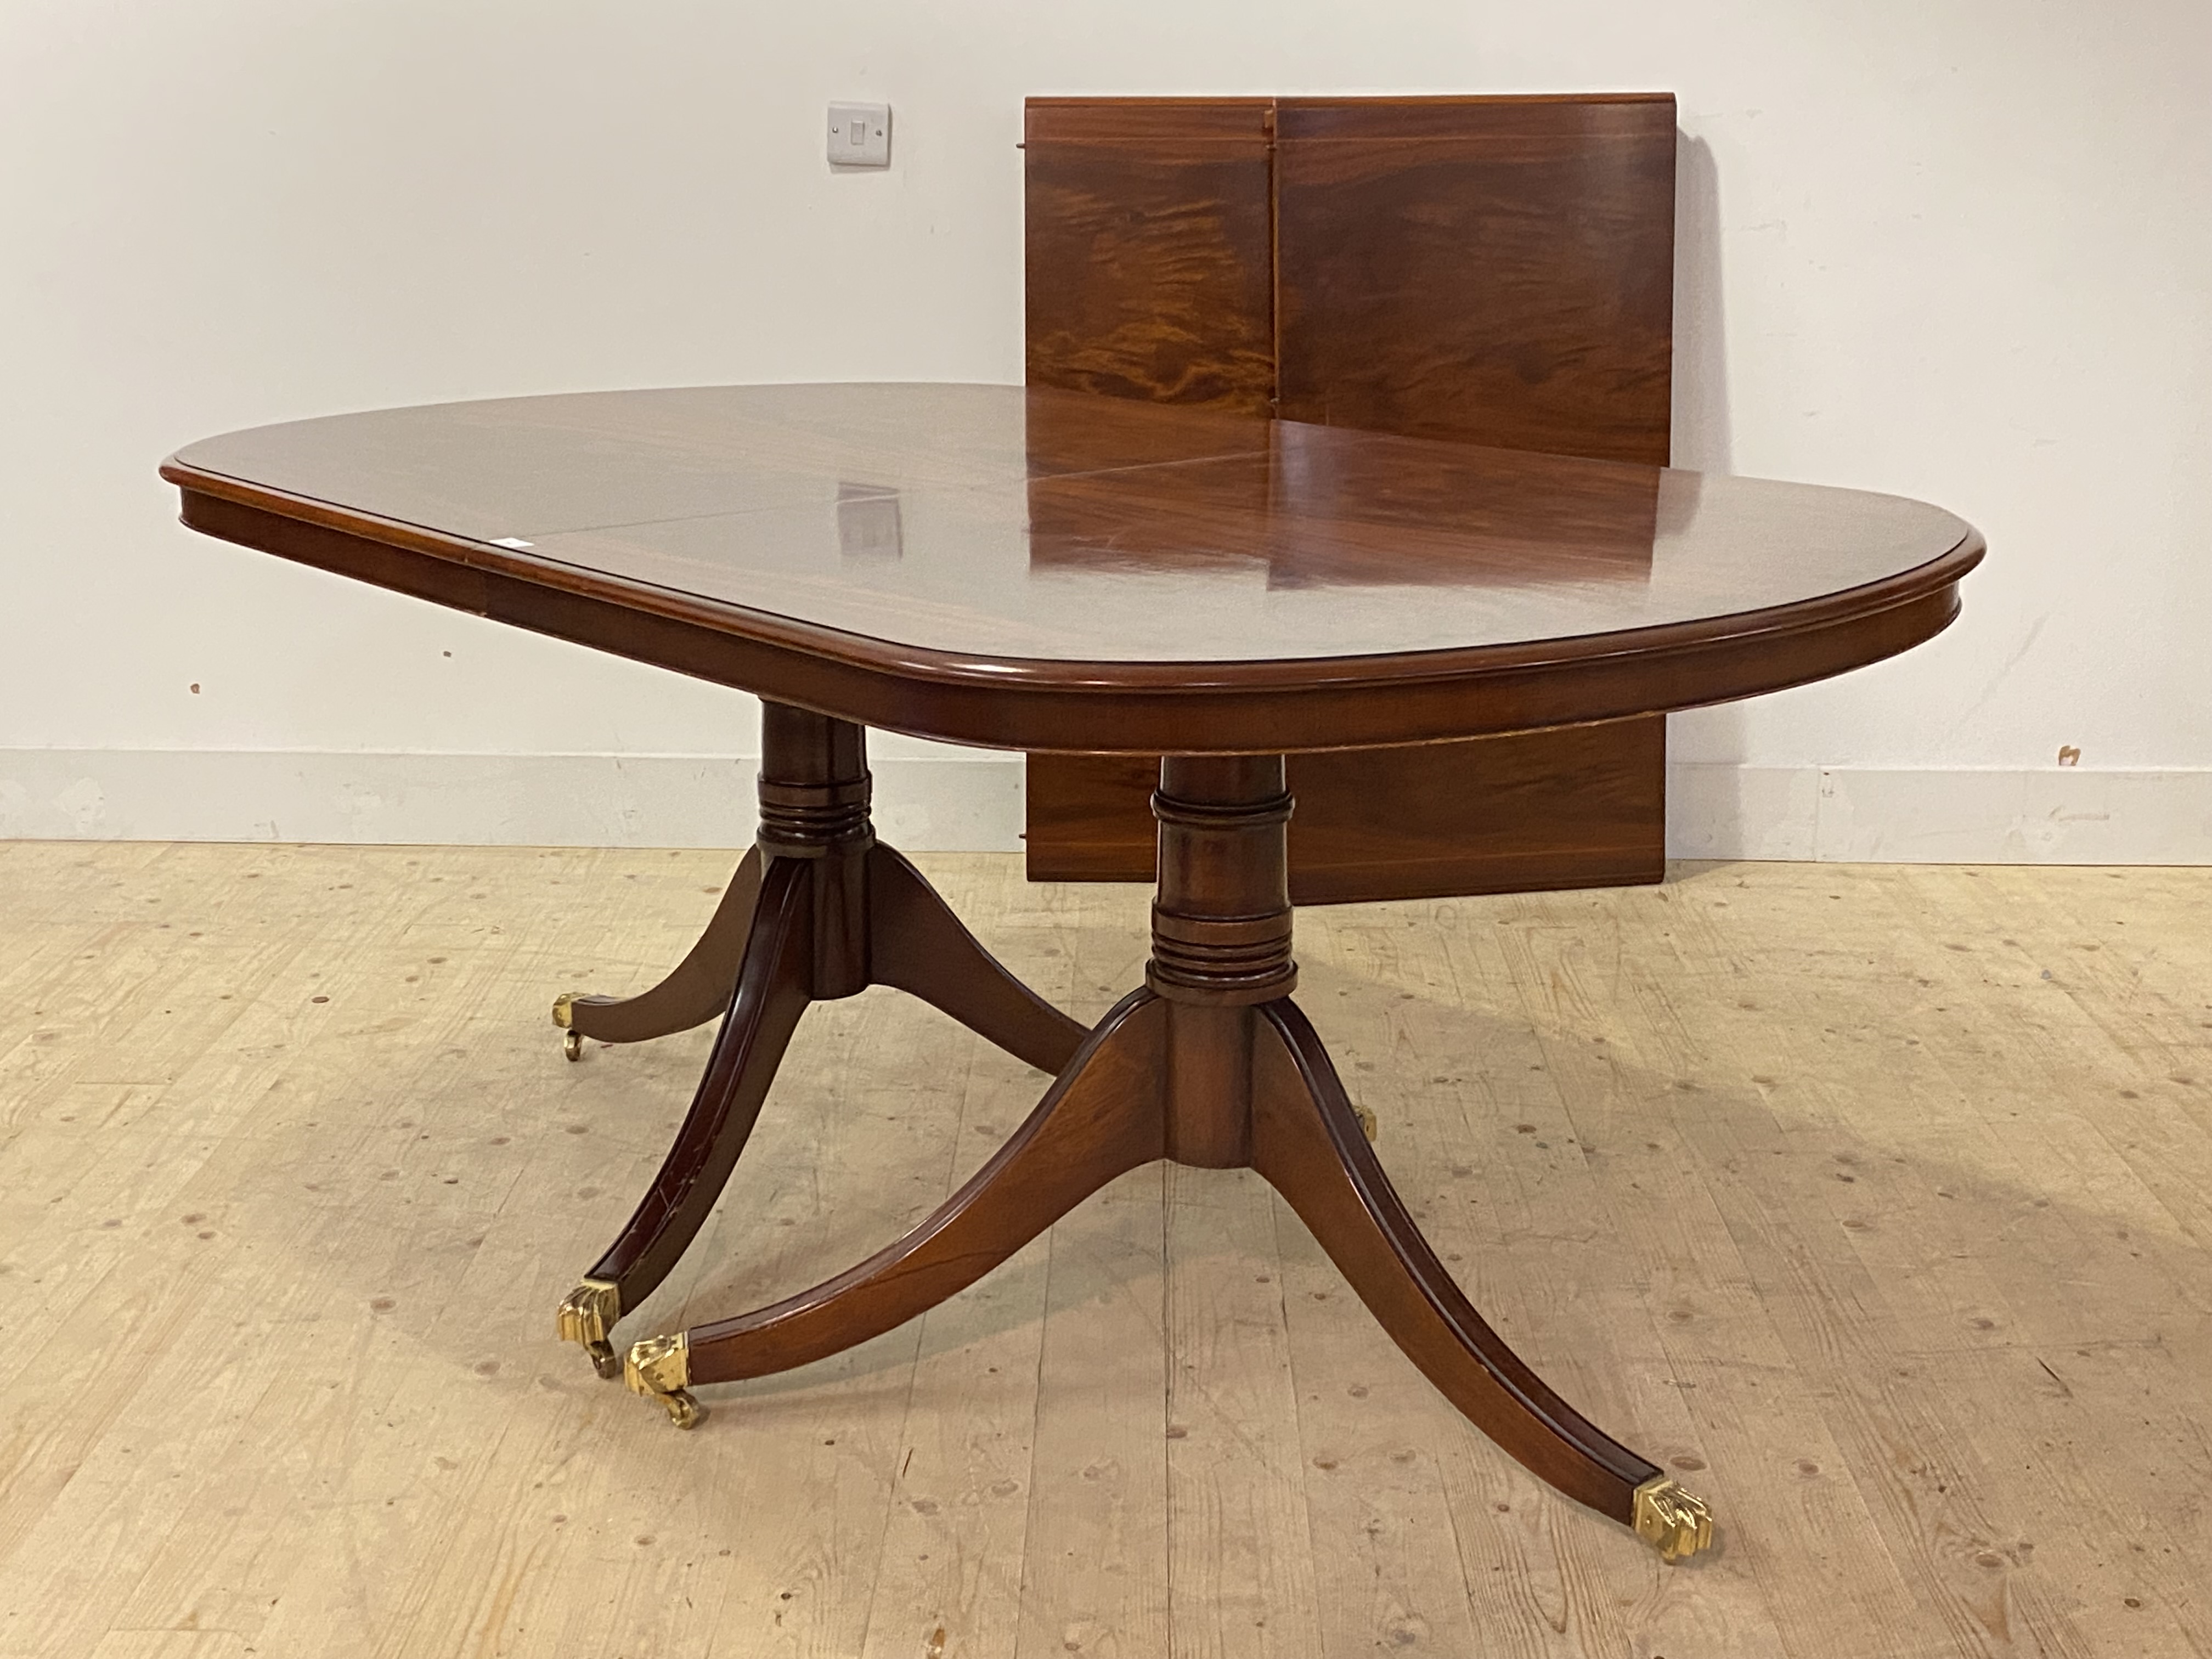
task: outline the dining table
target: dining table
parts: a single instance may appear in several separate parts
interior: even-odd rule
[[[864,1342],[962,1291],[1118,1176],[1155,1160],[1257,1171],[1299,1217],[1395,1345],[1474,1425],[1547,1483],[1682,1559],[1713,1540],[1707,1504],[1571,1407],[1487,1324],[1424,1237],[1375,1154],[1372,1130],[1299,1003],[1286,867],[1285,755],[1547,729],[1718,703],[1809,683],[1897,654],[1945,629],[1985,545],[1972,526],[1939,507],[1892,495],[1518,451],[1067,392],[987,384],[702,386],[520,397],[294,420],[190,443],[161,466],[193,530],[369,584],[748,693],[761,701],[757,832],[703,935],[662,981],[625,996],[562,990],[551,1009],[568,1054],[720,1022],[690,1109],[632,1217],[556,1311],[557,1333],[687,1428],[704,1414],[695,1389],[789,1370]],[[799,1294],[682,1330],[613,1334],[680,1260],[720,1199],[805,1009],[878,984],[922,999],[1052,1079],[1012,1136],[913,1231]],[[1018,981],[872,826],[867,727],[990,750],[1159,756],[1157,875],[1144,979],[1087,1028]]]

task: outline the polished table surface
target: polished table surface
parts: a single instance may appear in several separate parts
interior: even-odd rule
[[[187,520],[234,536],[240,508],[307,516],[350,536],[637,616],[649,613],[704,635],[684,661],[579,611],[558,632],[752,690],[776,687],[762,647],[807,659],[797,700],[879,725],[1008,748],[1282,750],[1468,734],[1678,707],[1770,690],[1889,653],[1942,627],[1982,545],[1970,526],[1939,508],[1890,495],[1508,451],[1009,386],[883,385],[688,388],[506,399],[342,416],[240,432],[188,446],[166,471],[186,492]],[[1656,680],[1620,672],[1627,655],[1665,665]],[[988,690],[988,719],[957,694]]]
[[[1628,1525],[1675,1559],[1711,1544],[1710,1513],[1661,1468],[1580,1416],[1490,1328],[1426,1242],[1367,1141],[1372,1131],[1297,1004],[1287,872],[1285,751],[1451,738],[1691,706],[1806,682],[1906,649],[1948,624],[1981,539],[1941,509],[1883,495],[1542,456],[1013,387],[886,386],[712,388],[538,398],[335,416],[196,443],[164,467],[196,528],[356,578],[754,692],[764,698],[757,836],[704,937],[661,983],[629,998],[564,994],[554,1006],[569,1055],[720,1020],[705,1074],[666,1159],[628,1224],[557,1311],[557,1331],[688,1427],[703,1413],[692,1389],[787,1371],[866,1340],[959,1292],[1109,1181],[1152,1160],[1256,1170],[1284,1196],[1401,1349],[1472,1422],[1558,1490]],[[1054,1079],[1030,1118],[930,1218],[866,1261],[779,1303],[615,1350],[610,1334],[661,1284],[703,1225],[750,1133],[787,1042],[810,1002],[852,995],[875,983],[920,995]],[[871,824],[866,725],[984,744],[1160,754],[1157,891],[1146,979],[1088,1032],[1008,975]]]

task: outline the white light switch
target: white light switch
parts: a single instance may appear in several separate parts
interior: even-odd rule
[[[829,106],[827,159],[831,165],[839,167],[888,167],[890,161],[890,107],[884,104],[833,103]]]

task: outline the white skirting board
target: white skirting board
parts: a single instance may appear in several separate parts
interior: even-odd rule
[[[479,754],[339,751],[0,750],[0,839],[64,838],[352,843],[739,848],[750,842],[754,830],[757,757],[580,754]],[[877,824],[886,841],[913,850],[1014,850],[1021,846],[1023,770],[1018,756],[970,751],[943,757],[871,756]]]
[[[2193,865],[2212,863],[2212,769],[2163,769],[1785,768],[1676,763],[1668,767],[1667,843],[1669,857],[1837,862]]]
[[[0,838],[684,847],[738,847],[751,835],[753,758],[726,756],[492,755],[331,751],[0,749]],[[2212,861],[2212,769],[2105,770],[2075,768],[1950,769],[1741,766],[1694,762],[1670,766],[1668,841],[1670,857],[1820,861],[2202,864]],[[1018,850],[1021,842],[1023,773],[1018,756],[958,750],[941,756],[874,756],[878,822],[886,839],[911,850]]]

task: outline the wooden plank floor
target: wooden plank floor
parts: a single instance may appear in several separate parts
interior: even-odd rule
[[[1699,866],[1655,890],[1344,908],[1301,915],[1302,1000],[1382,1127],[1381,1156],[1479,1305],[1569,1398],[1712,1501],[1723,1547],[1682,1568],[1540,1487],[1464,1425],[1380,1334],[1295,1220],[1250,1174],[1154,1169],[1128,1176],[984,1282],[923,1320],[805,1372],[706,1391],[714,1415],[687,1436],[553,1339],[553,1308],[624,1217],[673,1130],[707,1036],[562,1059],[545,1010],[557,990],[636,988],[674,960],[710,910],[731,858],[691,853],[0,843],[0,1655],[142,1659],[271,1656],[1636,1656],[1636,1659],[2212,1654],[2212,871]],[[917,1005],[878,990],[810,1014],[716,1221],[624,1337],[769,1300],[858,1259],[926,1212],[1013,1128],[1042,1080]],[[1044,992],[1091,1018],[1139,975],[1146,895],[1130,888],[1027,887],[1012,857],[921,860],[975,927]]]

